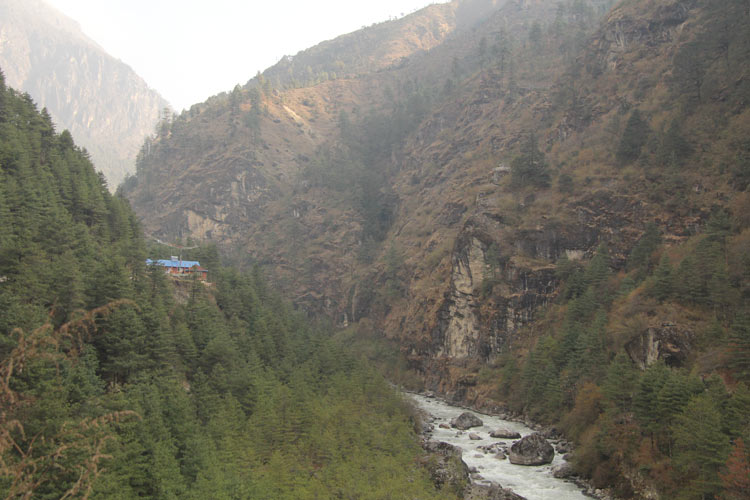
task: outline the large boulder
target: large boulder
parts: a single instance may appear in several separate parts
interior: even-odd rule
[[[505,489],[496,484],[487,485],[472,483],[466,489],[464,496],[464,500],[526,500],[525,497],[516,494],[509,489]]]
[[[470,412],[464,412],[459,416],[454,418],[450,422],[452,426],[461,430],[466,430],[473,427],[479,427],[483,425],[483,421],[475,415]]]
[[[438,489],[449,491],[454,493],[458,496],[462,496],[464,487],[469,481],[469,471],[467,466],[462,459],[462,449],[444,442],[434,441],[427,441],[422,444],[423,449],[429,454],[423,458],[423,463],[429,471],[433,482]]]
[[[553,477],[560,479],[565,479],[570,477],[574,475],[574,470],[572,465],[568,462],[564,462],[558,466],[553,469]]]
[[[509,459],[511,463],[518,465],[536,466],[551,463],[554,457],[555,452],[551,444],[539,433],[534,433],[523,438],[512,445],[510,450]]]
[[[510,439],[517,439],[521,438],[521,434],[515,431],[503,428],[498,429],[494,430],[490,433],[491,438]]]

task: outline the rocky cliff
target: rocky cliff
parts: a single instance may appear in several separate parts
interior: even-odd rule
[[[8,0],[0,3],[0,66],[10,86],[29,93],[40,107],[46,107],[58,128],[70,130],[77,143],[89,150],[98,169],[102,171],[113,189],[128,174],[134,173],[136,155],[145,137],[152,133],[167,102],[146,84],[130,67],[110,56],[94,42],[86,37],[76,23],[40,0]]]

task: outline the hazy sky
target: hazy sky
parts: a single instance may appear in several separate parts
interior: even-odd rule
[[[432,3],[440,3],[446,0],[276,0],[263,1],[227,0],[47,0],[50,4],[80,23],[83,31],[111,54],[128,64],[153,88],[160,92],[178,111],[219,92],[231,90],[237,83],[244,84],[260,70],[264,70],[285,55],[291,55],[320,42],[371,24],[406,14]]]

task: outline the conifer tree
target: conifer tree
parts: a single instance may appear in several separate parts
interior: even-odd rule
[[[738,378],[745,381],[750,381],[750,315],[744,312],[737,315],[730,330],[728,339],[729,365],[734,371]]]
[[[526,137],[521,146],[520,154],[513,159],[511,163],[511,181],[514,186],[533,186],[541,188],[545,188],[549,186],[550,182],[550,175],[548,169],[548,165],[543,152],[539,149],[537,136],[532,132]]]
[[[616,159],[620,165],[626,165],[635,161],[640,157],[642,149],[648,139],[649,131],[649,127],[645,120],[643,119],[639,110],[635,109],[631,114],[627,122],[616,152]]]
[[[679,475],[678,479],[687,483],[683,490],[689,492],[696,498],[706,498],[711,495],[717,495],[722,487],[718,474],[722,468],[727,458],[729,450],[729,441],[727,436],[721,432],[721,416],[708,395],[703,394],[692,398],[682,414],[677,417],[674,432],[674,454],[673,463]]]
[[[638,374],[631,361],[625,353],[618,353],[608,368],[604,383],[602,387],[604,394],[607,398],[619,411],[624,412],[629,411],[638,381]]]
[[[651,295],[661,302],[663,302],[672,296],[674,287],[673,272],[668,255],[664,253],[661,258],[659,264],[654,273],[654,277],[649,291]]]

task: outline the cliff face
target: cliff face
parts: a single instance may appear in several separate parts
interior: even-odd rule
[[[77,143],[89,150],[96,165],[105,175],[111,187],[115,187],[128,174],[134,173],[136,155],[145,137],[152,133],[163,108],[168,106],[167,102],[146,84],[130,67],[108,55],[105,51],[84,35],[77,24],[40,0],[7,0],[0,5],[0,66],[10,86],[29,93],[41,108],[45,106],[59,129],[69,129]]]
[[[541,315],[560,294],[559,260],[586,264],[600,245],[606,245],[612,272],[623,272],[630,252],[650,222],[658,226],[669,244],[684,242],[703,227],[714,205],[731,209],[737,194],[727,169],[714,168],[747,130],[745,54],[741,41],[713,44],[686,63],[684,54],[696,41],[710,36],[717,15],[709,2],[629,2],[610,9],[612,2],[453,2],[323,44],[282,62],[248,85],[195,106],[166,126],[142,148],[138,177],[125,189],[148,232],[163,238],[217,241],[234,260],[260,262],[301,308],[331,317],[341,326],[369,318],[401,351],[430,387],[474,401],[483,396],[470,373],[510,352],[523,354],[541,334]],[[680,362],[693,345],[690,327],[656,319],[627,339],[632,360],[644,367],[658,358]],[[531,135],[547,168],[547,180],[536,184],[515,178],[514,167]],[[636,108],[646,117],[645,142],[638,144],[640,159],[626,164],[619,157],[627,122]],[[696,146],[678,150],[679,135],[670,124],[680,121]],[[732,118],[709,125],[706,117],[729,111]],[[736,63],[722,66],[713,56],[721,50]],[[361,60],[345,50],[355,40]],[[701,75],[698,87],[688,76]],[[307,84],[300,70],[309,67]]]

